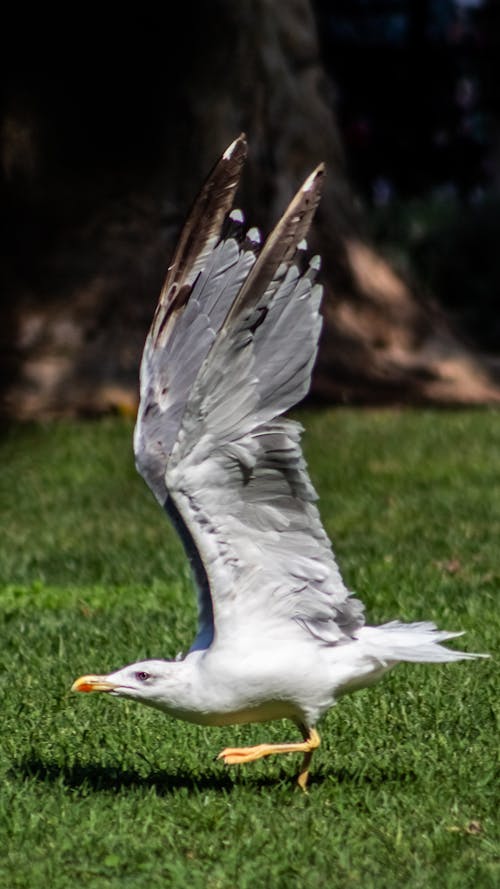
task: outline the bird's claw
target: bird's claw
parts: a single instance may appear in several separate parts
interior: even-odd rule
[[[259,748],[226,748],[217,755],[217,760],[223,760],[225,765],[234,765],[252,761],[260,757],[259,754],[262,755],[258,749]]]

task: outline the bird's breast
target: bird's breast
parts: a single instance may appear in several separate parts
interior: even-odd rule
[[[267,701],[261,704],[244,706],[240,709],[219,709],[215,708],[205,709],[203,707],[195,709],[170,711],[172,716],[197,724],[211,726],[220,726],[269,721],[286,718],[297,720],[301,718],[301,714],[297,707],[287,701]]]

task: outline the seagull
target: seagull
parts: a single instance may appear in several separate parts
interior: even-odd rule
[[[462,634],[438,630],[432,622],[403,623],[395,620],[377,627],[365,625],[363,604],[345,587],[316,505],[317,499],[301,449],[301,425],[282,416],[308,393],[321,328],[320,303],[323,288],[315,281],[321,263],[316,255],[308,261],[305,238],[320,199],[325,172],[323,163],[307,178],[263,246],[257,228],[245,230],[243,213],[231,209],[247,152],[244,133],[228,147],[206,181],[186,221],[165,280],[144,348],[140,372],[140,401],[134,435],[135,465],[179,534],[194,576],[199,610],[198,633],[187,654],[172,660],[145,660],[104,675],[83,675],[72,684],[75,692],[101,692],[142,702],[177,718],[210,727],[285,719],[294,722],[303,740],[223,749],[218,758],[228,765],[248,763],[273,754],[302,753],[298,785],[306,791],[312,755],[319,745],[318,720],[346,693],[371,685],[399,662],[449,662],[479,656],[447,648],[440,643]]]

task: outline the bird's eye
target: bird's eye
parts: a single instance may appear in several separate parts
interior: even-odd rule
[[[144,671],[137,671],[135,675],[137,680],[141,682],[145,682],[146,681],[150,678],[150,674]]]

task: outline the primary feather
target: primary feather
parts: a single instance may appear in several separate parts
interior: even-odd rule
[[[257,633],[273,632],[278,621],[292,620],[329,643],[344,638],[363,623],[361,605],[345,588],[315,505],[316,495],[309,478],[300,447],[300,426],[280,416],[307,394],[321,326],[319,311],[321,287],[314,282],[320,264],[316,256],[303,272],[303,241],[319,199],[324,171],[321,165],[306,181],[260,252],[258,239],[221,239],[207,251],[204,237],[195,251],[197,274],[173,319],[168,301],[158,311],[146,345],[141,372],[141,402],[135,438],[136,465],[177,526],[195,569],[200,601],[200,626],[194,649],[213,639],[215,623],[218,638],[238,631],[238,626],[251,620]],[[241,153],[241,137],[224,156],[229,163],[236,148]],[[218,186],[225,199],[228,191],[217,166]],[[169,320],[168,336],[161,330],[166,316]],[[218,205],[218,191],[211,189],[212,200]],[[227,172],[234,184],[233,165]]]

